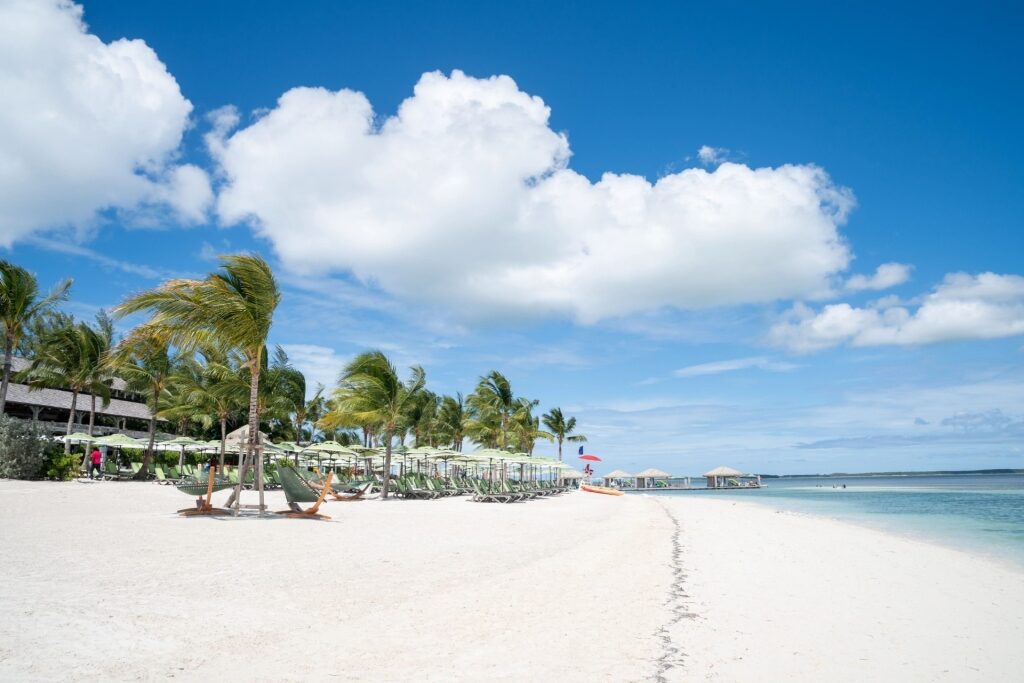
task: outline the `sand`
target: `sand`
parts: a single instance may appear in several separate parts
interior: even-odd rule
[[[335,521],[179,518],[172,512],[190,501],[172,487],[135,483],[2,482],[0,490],[0,680],[36,680],[407,681],[495,680],[518,681],[1021,680],[1024,667],[1019,645],[1024,635],[1024,571],[979,557],[821,518],[776,513],[765,507],[702,496],[613,498],[582,493],[512,505],[475,504],[466,500],[333,502],[323,508]],[[269,494],[272,509],[284,508],[283,495]]]

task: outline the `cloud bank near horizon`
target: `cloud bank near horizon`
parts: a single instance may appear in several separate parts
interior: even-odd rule
[[[847,344],[859,347],[890,345],[917,345],[954,341],[1004,338],[1024,334],[1024,277],[1017,275],[952,273],[929,293],[917,300],[905,303],[894,297],[885,297],[866,307],[857,307],[844,303],[826,305],[820,311],[798,302],[770,330],[769,339],[775,344],[797,353],[809,353]]]

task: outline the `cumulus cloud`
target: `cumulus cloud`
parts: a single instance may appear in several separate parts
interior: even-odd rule
[[[893,287],[908,281],[910,276],[911,266],[894,262],[879,265],[874,274],[870,276],[860,274],[850,277],[845,284],[845,289],[850,292],[857,292],[867,290],[879,291]]]
[[[895,298],[886,298],[868,308],[853,307],[845,303],[824,306],[819,312],[801,303],[794,305],[770,331],[770,338],[775,343],[796,352],[811,352],[843,344],[855,346],[911,345],[963,340],[994,339],[1024,334],[1024,277],[991,273],[977,274],[956,273],[947,275],[941,284],[914,304],[903,305]]]
[[[688,366],[674,371],[672,375],[682,378],[717,374],[754,368],[774,372],[783,372],[795,369],[798,366],[792,363],[773,360],[764,356],[757,356],[704,363]]]
[[[293,88],[251,124],[231,133],[238,113],[222,110],[207,141],[225,182],[216,207],[224,224],[248,222],[257,234],[269,240],[286,268],[303,276],[346,272],[397,297],[445,305],[468,316],[568,314],[585,323],[660,307],[695,308],[813,297],[829,290],[829,281],[846,268],[851,256],[838,230],[854,203],[851,192],[834,184],[825,171],[809,164],[757,169],[725,162],[712,171],[692,168],[650,182],[642,177],[607,172],[596,183],[568,168],[571,151],[567,138],[549,127],[549,109],[540,98],[524,93],[507,75],[478,80],[458,72],[425,74],[394,116],[380,120],[363,94],[349,90]]]
[[[699,148],[697,153],[698,159],[703,165],[708,166],[716,165],[726,160],[729,150],[725,148],[713,147],[704,145]]]
[[[4,94],[0,113],[0,246],[7,246],[38,229],[87,225],[98,211],[111,208],[132,209],[143,203],[169,205],[181,221],[201,220],[213,198],[205,172],[194,166],[173,164],[192,107],[153,50],[141,40],[120,39],[107,44],[86,30],[80,6],[64,1],[7,0],[0,4],[0,91]]]

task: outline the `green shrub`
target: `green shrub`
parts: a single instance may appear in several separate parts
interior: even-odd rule
[[[77,472],[81,463],[81,457],[75,454],[64,454],[62,450],[56,450],[58,451],[49,453],[46,475],[48,478],[62,481],[72,479]]]
[[[48,439],[40,430],[37,423],[18,419],[8,416],[0,415],[0,478],[37,479],[46,476],[51,454],[62,453],[63,445]]]
[[[276,463],[282,467],[294,467],[295,463],[292,459],[286,457],[278,460]]]

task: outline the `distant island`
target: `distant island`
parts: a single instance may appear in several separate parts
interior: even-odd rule
[[[851,473],[840,472],[825,474],[799,474],[783,475],[761,474],[762,478],[776,479],[781,478],[816,478],[839,477],[865,477],[898,476],[933,476],[956,475],[984,475],[1007,474],[1017,474],[1024,475],[1024,469],[982,469],[978,470],[945,470],[923,471],[899,471]]]

